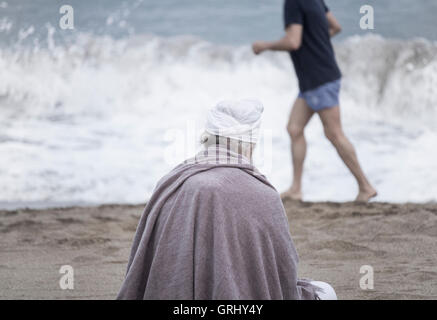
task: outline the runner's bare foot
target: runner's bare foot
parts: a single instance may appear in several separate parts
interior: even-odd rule
[[[302,201],[302,192],[300,191],[296,191],[292,189],[290,189],[280,194],[282,200],[289,199],[295,201]]]
[[[361,203],[365,203],[369,202],[369,200],[377,196],[377,191],[373,188],[371,186],[371,188],[364,190],[360,190],[358,195],[355,200],[355,202]]]

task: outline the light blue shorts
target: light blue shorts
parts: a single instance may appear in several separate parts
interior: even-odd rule
[[[314,89],[303,92],[304,93],[300,92],[298,97],[304,99],[308,105],[313,111],[317,112],[324,109],[334,107],[339,105],[339,96],[341,85],[341,79],[329,82]]]

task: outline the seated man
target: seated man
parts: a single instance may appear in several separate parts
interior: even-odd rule
[[[117,299],[319,299],[325,296],[335,298],[335,293],[328,284],[298,280],[297,275],[298,256],[290,235],[288,221],[279,195],[272,185],[256,169],[251,162],[252,153],[257,141],[263,107],[257,100],[223,101],[209,112],[205,133],[201,140],[206,148],[192,159],[185,161],[160,180],[142,215],[135,237],[125,279]]]

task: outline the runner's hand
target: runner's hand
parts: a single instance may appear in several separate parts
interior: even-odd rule
[[[257,41],[252,44],[252,48],[253,52],[257,55],[262,53],[263,51],[267,50],[267,45],[266,43],[261,41]]]

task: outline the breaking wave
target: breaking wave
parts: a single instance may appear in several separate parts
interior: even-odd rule
[[[159,177],[172,166],[163,160],[163,146],[169,145],[164,132],[193,120],[200,125],[206,110],[218,100],[235,97],[258,97],[266,106],[264,127],[273,130],[273,168],[268,175],[279,189],[288,185],[290,173],[288,142],[284,129],[291,102],[297,94],[297,83],[287,54],[269,53],[256,58],[247,46],[228,46],[212,44],[193,37],[162,38],[153,36],[135,36],[124,40],[81,34],[72,45],[58,46],[50,40],[47,47],[18,46],[13,48],[0,48],[0,169],[0,203],[13,202],[19,203],[44,202],[132,203],[144,201]],[[336,54],[344,76],[341,100],[346,126],[358,148],[370,156],[362,156],[371,177],[382,191],[380,200],[395,201],[437,201],[437,171],[432,156],[437,135],[437,44],[423,39],[403,41],[386,39],[379,36],[356,36],[335,44]],[[309,200],[348,200],[354,191],[353,182],[341,165],[324,164],[319,160],[325,158],[338,161],[328,143],[320,142],[321,128],[315,123],[310,125],[309,140],[317,149],[308,162],[307,192]],[[353,190],[340,193],[321,187],[327,183],[332,183],[339,188]],[[404,172],[407,167],[417,169],[414,175]],[[403,190],[394,190],[399,183],[409,185]],[[398,157],[405,157],[400,164]]]

